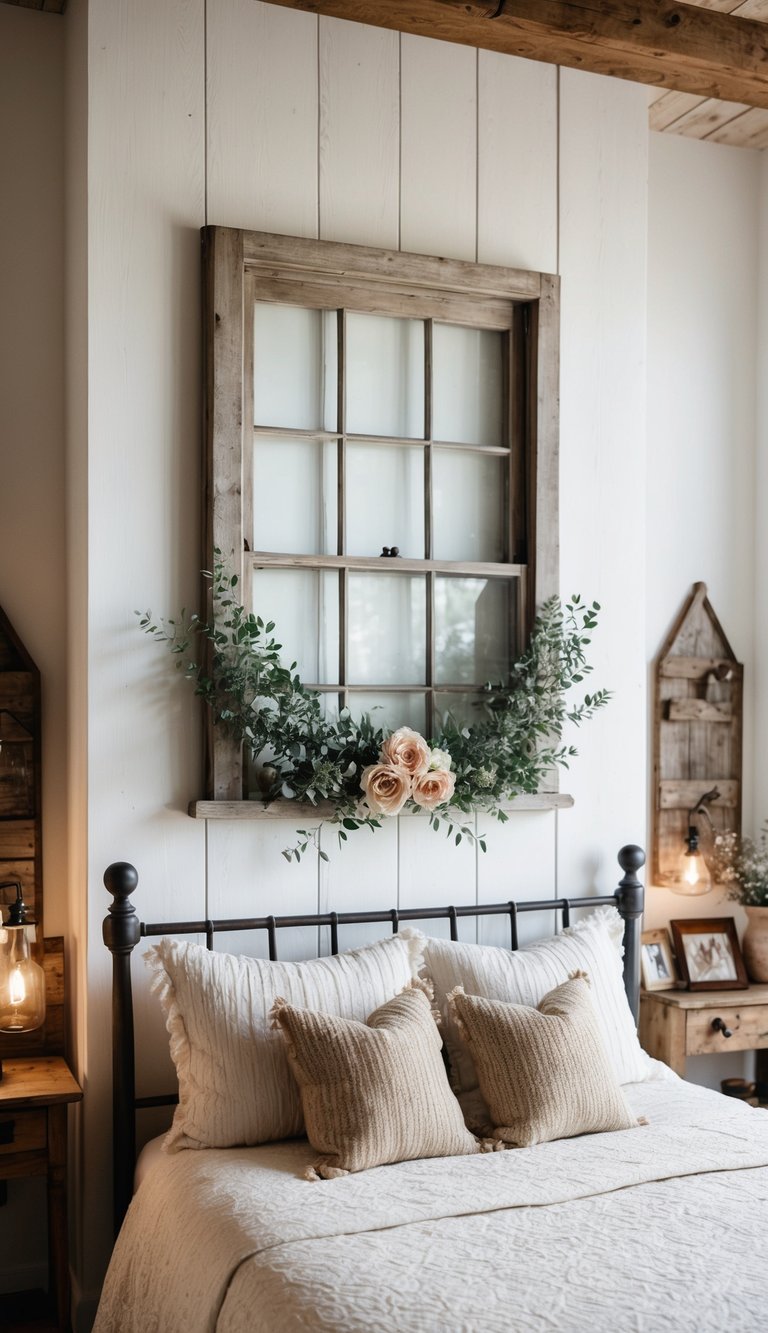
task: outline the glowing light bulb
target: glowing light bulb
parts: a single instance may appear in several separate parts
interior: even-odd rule
[[[10,1004],[17,1007],[23,1005],[26,998],[26,988],[23,974],[20,967],[16,966],[12,971],[9,980],[9,998]]]

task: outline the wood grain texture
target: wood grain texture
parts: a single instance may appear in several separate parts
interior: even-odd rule
[[[279,818],[283,820],[325,818],[333,813],[334,807],[329,803],[320,802],[316,805],[295,801],[273,802],[265,806],[259,801],[196,800],[189,803],[188,812],[193,819],[248,821]],[[544,792],[531,795],[522,793],[512,801],[503,803],[504,810],[524,811],[568,808],[573,805],[573,797],[566,793],[554,792]]]
[[[742,700],[743,669],[736,658],[707,596],[706,584],[696,583],[669,631],[655,662],[653,753],[653,875],[656,883],[675,886],[682,872],[681,862],[689,823],[688,813],[706,792],[716,787],[721,795],[706,808],[716,831],[741,830]],[[710,826],[695,819],[705,850]]]
[[[685,1040],[686,1020],[684,1011],[670,1004],[659,1004],[659,992],[641,992],[640,1001],[639,1038],[642,1047],[649,1055],[668,1064],[673,1071],[683,1077],[685,1073],[686,1057]]]
[[[63,1059],[57,1055],[27,1059],[5,1059],[4,1064],[4,1076],[0,1084],[0,1112],[4,1113],[16,1107],[34,1107],[82,1100],[82,1090]]]
[[[540,0],[507,0],[502,10],[494,12],[480,0],[390,0],[386,6],[366,0],[270,0],[276,4],[390,28],[623,79],[768,107],[768,77],[763,56],[765,35],[760,24],[744,16],[737,17],[695,4],[673,4],[666,0],[638,0],[630,6],[614,0],[595,6],[592,0],[567,0],[541,5]]]
[[[758,1005],[751,994],[746,1003],[743,997],[741,1005],[729,1007],[727,1014],[727,1025],[733,1035],[726,1040],[721,1031],[712,1029],[712,1021],[720,1015],[720,1005],[710,1003],[710,1007],[688,1011],[686,1027],[686,1054],[697,1055],[761,1049],[768,1049],[768,1003]]]

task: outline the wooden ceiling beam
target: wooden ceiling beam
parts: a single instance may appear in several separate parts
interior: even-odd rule
[[[469,0],[268,0],[282,6],[532,59],[714,98],[768,108],[768,28],[762,23],[689,3],[674,3],[664,0]]]

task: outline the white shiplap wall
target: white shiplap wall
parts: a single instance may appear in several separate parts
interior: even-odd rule
[[[578,894],[616,882],[615,850],[623,841],[644,839],[643,566],[642,516],[646,134],[646,98],[640,88],[548,67],[310,16],[246,0],[102,0],[90,11],[89,218],[89,824],[88,963],[88,1037],[79,1055],[89,1088],[81,1129],[85,1144],[78,1212],[83,1328],[108,1254],[108,960],[100,944],[104,866],[113,859],[131,859],[140,870],[139,911],[154,917],[369,903],[400,905],[554,894],[559,884]],[[200,383],[198,229],[204,221],[538,268],[563,271],[563,574],[566,584],[607,603],[596,652],[618,702],[583,733],[584,756],[563,783],[578,793],[574,811],[514,815],[507,826],[491,828],[488,856],[450,847],[416,817],[371,836],[364,832],[325,865],[288,866],[278,854],[292,832],[289,823],[245,826],[194,823],[183,811],[202,788],[198,710],[159,648],[138,636],[131,611],[149,604],[158,614],[195,601],[197,588]],[[159,1084],[166,1061],[159,1024],[139,978],[139,1025],[157,1052],[152,1084]],[[625,541],[627,491],[632,493],[637,541]]]

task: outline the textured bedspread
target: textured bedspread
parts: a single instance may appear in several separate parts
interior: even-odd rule
[[[294,1330],[327,1330],[336,1333],[544,1333],[669,1333],[721,1333],[726,1327],[749,1333],[767,1328],[768,1308],[768,1114],[676,1080],[627,1087],[634,1110],[651,1120],[643,1128],[474,1157],[426,1160],[385,1167],[331,1181],[307,1182],[299,1177],[315,1154],[303,1140],[251,1149],[188,1151],[161,1158],[138,1189],[114,1253],[94,1333],[287,1333]]]

